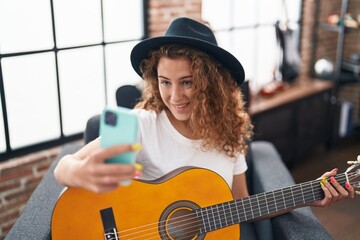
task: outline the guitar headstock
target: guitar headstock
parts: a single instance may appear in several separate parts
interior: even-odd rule
[[[357,195],[360,195],[360,183],[359,179],[360,173],[360,155],[358,155],[356,161],[348,161],[347,163],[351,165],[345,172],[349,182],[354,188]]]

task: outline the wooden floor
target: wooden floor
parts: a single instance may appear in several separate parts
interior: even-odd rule
[[[357,156],[360,155],[360,133],[357,132],[351,137],[339,141],[334,149],[330,151],[326,151],[322,148],[318,148],[305,159],[302,159],[302,162],[295,165],[291,171],[296,182],[298,183],[318,178],[322,173],[337,167],[340,172],[344,172],[348,166],[345,162],[356,160]],[[352,200],[345,200],[335,204],[327,208],[312,208],[315,214],[323,225],[333,237],[336,240],[349,240],[360,239],[360,196],[358,195]]]

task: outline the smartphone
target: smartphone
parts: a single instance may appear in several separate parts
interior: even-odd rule
[[[138,119],[136,114],[129,109],[121,107],[107,107],[103,111],[100,118],[100,147],[105,148],[120,144],[136,144],[138,141]],[[135,162],[135,152],[130,152],[115,156],[106,160],[107,163],[121,163],[130,164]]]

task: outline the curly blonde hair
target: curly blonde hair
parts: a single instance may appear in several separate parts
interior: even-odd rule
[[[194,48],[175,44],[161,46],[158,50],[151,52],[148,58],[142,61],[140,68],[144,79],[146,83],[141,102],[136,105],[136,108],[141,108],[154,111],[158,113],[166,109],[166,107],[160,95],[158,83],[157,66],[161,57],[167,57],[171,59],[184,58],[188,59],[190,62],[193,81],[193,96],[192,98],[193,110],[190,117],[190,126],[195,135],[202,140],[202,150],[214,149],[226,153],[230,158],[235,158],[240,154],[246,154],[248,150],[248,143],[252,136],[252,125],[248,114],[245,109],[244,105],[243,96],[239,87],[234,80],[230,72],[225,68],[216,60],[204,52]]]

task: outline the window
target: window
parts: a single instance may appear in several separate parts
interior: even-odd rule
[[[202,0],[202,16],[204,20],[208,21],[211,27],[214,31],[219,45],[227,50],[237,57],[244,67],[246,77],[250,82],[251,89],[255,92],[261,87],[273,79],[273,71],[278,57],[277,46],[275,31],[275,24],[278,20],[284,24],[287,18],[290,27],[299,29],[301,8],[301,0],[256,0],[252,1],[238,0],[224,0],[222,1]]]
[[[0,6],[0,161],[45,145],[54,145],[81,137],[87,121],[90,117],[101,112],[105,105],[116,105],[115,92],[118,87],[125,84],[135,84],[141,80],[132,69],[129,59],[132,47],[140,40],[145,38],[144,11],[145,0],[79,0],[75,1],[67,0],[2,0]]]

